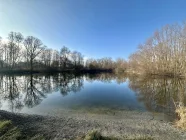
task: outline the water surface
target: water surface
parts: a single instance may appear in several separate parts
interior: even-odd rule
[[[174,116],[174,110],[175,110],[173,101],[176,102],[186,103],[185,98],[185,80],[178,79],[158,78],[152,78],[132,76],[120,75],[117,76],[112,74],[83,75],[61,74],[49,75],[45,75],[36,74],[32,75],[23,75],[19,76],[11,75],[0,75],[0,109],[12,112],[16,112],[32,114],[48,114],[53,113],[56,111],[60,111],[67,110],[92,113],[104,113],[120,111],[135,111],[155,113],[159,113],[164,114],[170,116]]]

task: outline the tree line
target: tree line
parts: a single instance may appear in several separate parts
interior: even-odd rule
[[[0,37],[0,70],[28,70],[32,71],[37,70],[55,70],[59,71],[78,70],[108,70],[120,73],[127,71],[131,73],[144,74],[155,74],[162,75],[179,76],[183,76],[186,71],[186,23],[178,24],[167,25],[158,30],[150,37],[143,43],[138,46],[138,50],[134,53],[130,55],[128,61],[127,61],[122,58],[118,58],[116,61],[109,57],[98,59],[85,59],[82,53],[76,51],[72,51],[68,48],[66,46],[62,47],[59,51],[48,48],[43,44],[41,40],[35,37],[31,36],[24,38],[22,34],[17,32],[10,32],[8,35],[8,41],[5,42],[4,43]]]
[[[10,32],[8,36],[8,40],[7,42],[3,42],[1,38],[0,41],[0,68],[3,69],[8,70],[6,69],[13,70],[17,69],[20,70],[29,70],[33,71],[35,69],[61,69],[74,68],[78,68],[83,66],[83,55],[79,52],[75,51],[71,52],[66,46],[62,47],[60,51],[54,50],[48,48],[43,44],[41,40],[36,37],[32,36],[27,36],[29,37],[24,38],[22,34],[17,32]]]
[[[110,58],[104,57],[106,58],[98,59],[87,59],[85,60],[83,54],[77,51],[72,51],[64,45],[60,50],[60,51],[47,48],[47,46],[43,44],[41,40],[36,37],[32,36],[28,36],[24,38],[22,34],[18,32],[10,32],[8,35],[7,42],[1,40],[3,40],[0,36],[0,70],[2,71],[11,70],[27,70],[31,71],[38,70],[55,70],[59,71],[70,70],[110,70],[123,71],[126,69],[126,65],[127,63],[124,59],[120,58],[118,60],[114,61]]]
[[[167,25],[165,26],[159,30],[155,31],[153,35],[149,38],[142,44],[139,45],[138,48],[137,52],[136,52],[131,55],[130,55],[128,63],[130,71],[134,72],[135,73],[156,74],[167,75],[178,76],[182,76],[186,71],[186,23],[181,23],[183,24],[179,24]]]

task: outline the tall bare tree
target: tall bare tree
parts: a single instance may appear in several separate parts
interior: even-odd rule
[[[3,66],[3,62],[4,64],[3,60],[3,56],[4,50],[2,42],[2,38],[0,36],[0,68],[4,67]]]
[[[62,68],[66,69],[67,68],[67,64],[69,59],[70,50],[66,47],[65,46],[61,49],[60,54],[60,64]]]
[[[32,73],[33,69],[33,64],[37,56],[45,50],[46,46],[43,46],[42,41],[37,38],[32,36],[28,36],[24,41],[24,45],[26,49],[26,52],[27,58],[30,64],[30,70]]]
[[[59,65],[59,60],[60,56],[58,51],[57,50],[53,50],[52,61],[52,67],[58,69]]]
[[[10,32],[8,36],[8,47],[7,52],[8,50],[8,57],[7,55],[8,60],[8,64],[11,69],[14,69],[15,67],[15,65],[18,61],[21,55],[20,50],[21,52],[20,44],[23,40],[23,37],[21,33],[14,32]]]
[[[74,66],[75,70],[77,68],[80,68],[83,64],[83,56],[80,52],[74,51],[71,53],[72,62]]]

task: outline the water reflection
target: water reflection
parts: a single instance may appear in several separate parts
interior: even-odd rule
[[[70,91],[76,92],[80,91],[83,86],[83,79],[80,75],[79,77],[73,75],[65,74],[58,74],[56,75],[36,75],[16,76],[12,76],[7,75],[3,76],[1,74],[0,79],[0,106],[1,108],[3,104],[9,107],[9,110],[13,112],[18,112],[25,106],[29,108],[33,108],[35,106],[39,105],[42,101],[42,100],[48,96],[46,95],[57,91],[60,90],[60,92],[63,96],[67,95]]]
[[[186,86],[186,81],[182,79],[172,78],[173,79],[168,78],[142,77],[137,77],[139,78],[133,77],[129,77],[129,87],[134,91],[135,91],[138,97],[138,100],[144,103],[146,107],[149,111],[162,112],[163,112],[170,115],[174,113],[175,109],[174,101],[175,102],[180,102],[185,105],[186,101],[186,97],[185,99],[186,93],[186,89],[185,84]]]
[[[114,80],[119,84],[126,82],[126,81],[128,77],[126,74],[121,75],[120,73],[120,75],[116,75],[111,73],[105,73],[103,74],[93,74],[95,75],[91,74],[87,74],[86,76],[86,80],[90,82],[92,82],[96,80],[96,81],[100,81],[106,83],[112,83],[110,82]]]
[[[16,110],[16,109],[21,110],[24,105],[23,104],[21,100],[20,91],[21,93],[21,82],[14,76],[1,76],[0,79],[1,79],[0,82],[0,91],[1,105],[4,100],[6,101],[7,100],[9,104],[9,107],[12,112]]]
[[[59,84],[60,88],[60,93],[64,96],[68,95],[68,93],[72,91],[73,92],[75,93],[81,90],[82,87],[83,89],[83,80],[82,76],[79,76],[67,74],[63,74],[62,77],[61,75],[59,79],[60,83],[59,81],[60,85]]]
[[[42,99],[45,98],[46,98],[46,93],[50,92],[50,81],[45,81],[45,79],[51,79],[49,78],[44,78],[45,83],[43,84],[42,79],[42,78],[35,79],[33,76],[33,75],[28,76],[30,77],[26,77],[25,82],[26,83],[24,87],[25,95],[24,100],[23,100],[25,105],[30,108],[31,108],[41,103]],[[47,84],[46,87],[44,84],[45,84]]]
[[[79,102],[83,105],[88,107],[93,104],[108,106],[108,104],[114,104],[111,107],[117,106],[119,108],[125,108],[122,106],[130,106],[130,108],[132,104],[138,104],[131,109],[141,108],[144,106],[145,110],[153,112],[163,112],[167,114],[174,114],[174,109],[175,110],[173,101],[178,102],[186,103],[185,94],[186,96],[186,81],[182,79],[155,78],[141,77],[122,75],[116,75],[108,73],[106,74],[92,74],[82,75],[66,74],[44,75],[38,75],[40,74],[18,76],[10,75],[0,75],[0,109],[4,109],[9,108],[9,111],[16,112],[20,112],[24,107],[29,108],[33,108],[41,104],[44,99],[47,99],[48,95],[57,92],[61,94],[61,97],[66,98],[69,93],[77,93],[82,95],[77,95],[75,99],[68,100],[76,105],[80,105]],[[82,90],[89,85],[89,90],[82,91]],[[128,90],[122,91],[124,86]],[[58,101],[58,106],[56,107],[61,107],[61,105]],[[85,98],[81,96],[88,96],[89,93],[89,98],[87,97]],[[103,91],[102,87],[108,89]],[[110,92],[109,94],[102,92]],[[133,94],[136,96],[129,96]],[[69,102],[64,100],[63,102]],[[88,85],[84,83],[89,83]],[[102,83],[106,85],[102,85]]]

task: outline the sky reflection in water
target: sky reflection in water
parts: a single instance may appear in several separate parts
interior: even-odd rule
[[[154,112],[162,112],[169,115],[173,114],[174,110],[173,100],[179,102],[185,103],[185,89],[184,87],[185,81],[180,79],[165,79],[128,76],[124,75],[116,76],[112,74],[83,75],[81,76],[66,74],[58,74],[54,75],[32,75],[16,76],[0,75],[0,109],[15,112],[28,113],[35,114],[50,113],[51,111],[63,109],[79,111],[78,110],[92,112],[101,110],[120,111],[131,110]]]

